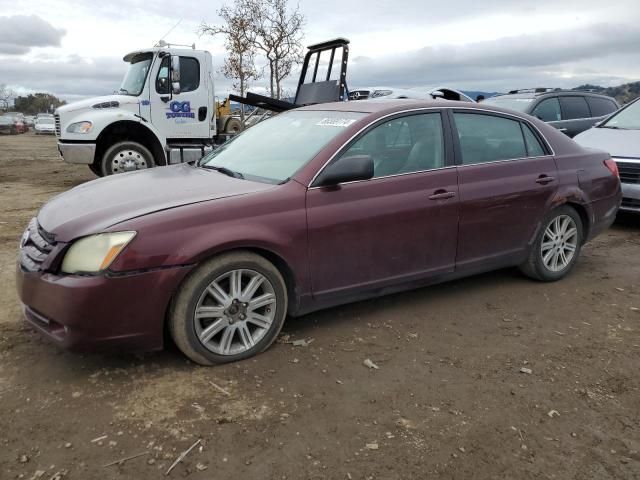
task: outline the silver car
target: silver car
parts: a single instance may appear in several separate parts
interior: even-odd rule
[[[633,212],[640,213],[640,97],[616,112],[594,127],[574,137],[575,141],[584,146],[608,151],[617,164],[623,191],[623,201],[620,209]]]

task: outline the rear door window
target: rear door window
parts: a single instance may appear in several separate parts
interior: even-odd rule
[[[527,156],[527,151],[523,134],[519,121],[496,116],[481,114],[460,113],[456,112],[454,117],[460,143],[463,165],[473,164],[512,159],[523,158]]]
[[[587,118],[591,118],[591,114],[587,102],[583,96],[561,96],[560,101],[562,109],[562,119],[566,120]]]
[[[557,98],[553,96],[553,98],[544,99],[536,106],[532,112],[532,115],[535,116],[541,120],[546,122],[557,121],[561,120],[561,113],[560,104]]]
[[[595,117],[605,116],[610,114],[618,109],[617,105],[611,100],[605,98],[593,97],[586,97],[588,103],[590,107],[592,115]]]

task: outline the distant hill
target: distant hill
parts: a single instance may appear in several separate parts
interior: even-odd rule
[[[640,81],[612,87],[604,87],[596,85],[586,84],[575,87],[574,90],[591,90],[595,92],[604,94],[615,98],[621,104],[625,104],[638,97],[640,97]]]

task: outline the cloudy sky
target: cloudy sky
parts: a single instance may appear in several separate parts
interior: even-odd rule
[[[589,82],[606,86],[640,80],[640,0],[561,0],[460,0],[446,1],[418,0],[350,0],[300,0],[300,8],[306,18],[305,43],[309,44],[339,36],[350,38],[351,46],[348,79],[351,88],[365,86],[390,86],[413,88],[444,84],[459,89],[493,91],[535,86],[570,87]],[[112,92],[118,88],[126,66],[121,59],[126,52],[150,46],[180,21],[166,39],[171,42],[195,45],[211,52],[217,65],[221,65],[225,53],[220,39],[198,36],[196,32],[201,20],[213,24],[220,21],[216,13],[224,0],[197,1],[89,0],[0,0],[0,83],[6,83],[19,93],[47,91],[69,100]],[[222,96],[229,92],[230,82],[217,74],[216,94]],[[256,81],[255,88],[265,87],[267,81]]]

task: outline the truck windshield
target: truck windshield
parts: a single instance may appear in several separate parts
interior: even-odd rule
[[[152,53],[141,53],[131,58],[129,67],[118,92],[127,95],[137,96],[142,92],[151,63],[152,57]]]
[[[343,132],[349,126],[367,114],[362,113],[335,111],[293,111],[280,114],[270,119],[257,124],[213,151],[201,160],[199,166],[206,168],[221,168],[245,179],[272,183],[282,183],[315,157],[329,142]]]

